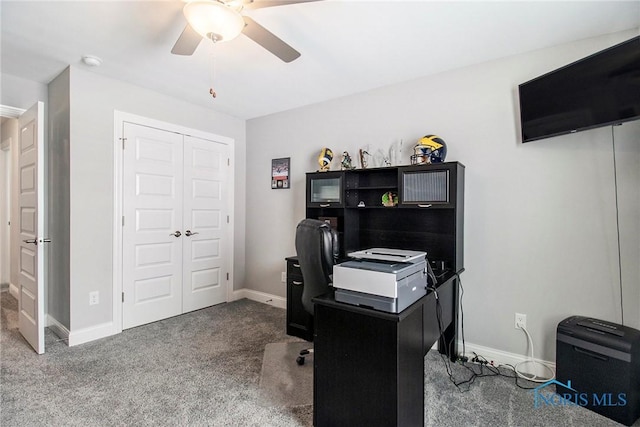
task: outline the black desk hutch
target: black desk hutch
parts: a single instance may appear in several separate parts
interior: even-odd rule
[[[438,164],[308,173],[306,179],[306,217],[328,221],[339,233],[341,258],[352,251],[373,247],[393,248],[425,251],[438,277],[437,292],[440,311],[436,309],[436,294],[431,292],[400,313],[393,314],[336,302],[331,294],[315,299],[314,323],[301,308],[300,296],[304,285],[295,256],[287,259],[287,333],[314,341],[314,426],[348,425],[405,426],[424,425],[424,392],[423,357],[437,340],[440,352],[455,358],[457,353],[458,274],[464,270],[463,259],[464,166],[456,161]],[[382,195],[388,192],[394,194],[398,204],[392,207],[382,206]]]

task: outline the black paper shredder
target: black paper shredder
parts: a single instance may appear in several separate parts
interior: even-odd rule
[[[571,390],[557,385],[557,393],[571,397],[572,401],[620,423],[630,426],[640,417],[640,331],[632,328],[605,321],[582,316],[571,316],[558,323],[556,341],[556,377],[561,384],[571,384]]]

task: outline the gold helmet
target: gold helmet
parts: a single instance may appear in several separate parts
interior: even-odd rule
[[[445,161],[447,151],[447,147],[445,141],[436,135],[426,135],[420,139],[414,148],[414,153],[411,157],[411,164],[432,163],[440,163]]]
[[[326,147],[324,147],[321,151],[318,158],[318,162],[320,166],[320,171],[328,171],[330,168],[330,164],[333,159],[333,154],[332,150]]]

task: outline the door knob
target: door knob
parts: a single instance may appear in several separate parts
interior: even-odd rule
[[[175,231],[175,232],[170,234],[170,236],[180,237],[182,233],[179,231]]]
[[[185,234],[186,236],[190,236],[195,235],[200,233],[198,232],[191,232],[190,230],[186,230]]]

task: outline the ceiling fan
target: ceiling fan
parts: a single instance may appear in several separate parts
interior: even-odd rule
[[[291,62],[300,56],[299,52],[248,16],[241,14],[242,10],[286,5],[310,2],[319,0],[196,0],[187,2],[183,10],[187,23],[185,28],[172,48],[171,53],[179,55],[192,55],[203,38],[217,42],[230,40],[242,33],[285,62]]]

